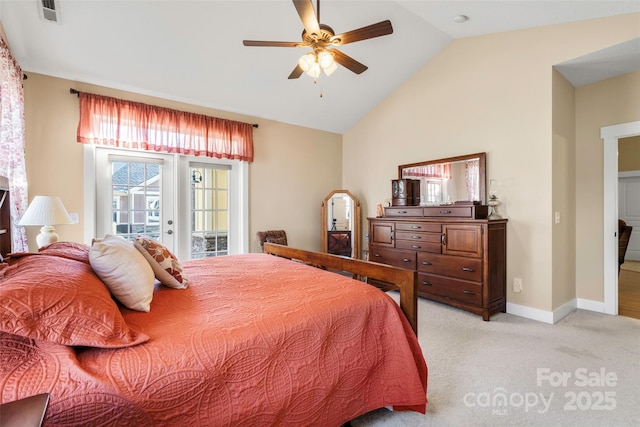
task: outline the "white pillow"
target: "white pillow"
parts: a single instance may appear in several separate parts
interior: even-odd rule
[[[107,234],[104,239],[93,243],[89,252],[89,261],[95,273],[107,286],[115,298],[128,308],[145,312],[150,312],[150,304],[152,300],[155,282],[154,273],[150,265],[138,250],[134,247],[133,243],[117,236]]]

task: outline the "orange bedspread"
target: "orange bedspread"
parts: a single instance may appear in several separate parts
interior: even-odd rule
[[[45,421],[46,425],[109,425],[244,426],[289,425],[337,426],[366,412],[385,406],[402,407],[425,412],[427,368],[415,335],[397,304],[384,293],[364,283],[298,263],[263,254],[246,254],[184,262],[189,288],[182,290],[160,286],[155,293],[149,314],[122,309],[128,327],[151,337],[148,342],[131,347],[116,349],[76,348],[0,333],[0,380],[3,401],[43,392],[52,393]]]

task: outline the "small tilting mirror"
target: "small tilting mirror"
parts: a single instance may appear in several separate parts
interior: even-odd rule
[[[347,190],[333,190],[323,201],[321,207],[321,251],[328,253],[355,258],[360,258],[360,202]]]

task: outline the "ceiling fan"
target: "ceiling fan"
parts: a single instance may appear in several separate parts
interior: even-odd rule
[[[392,23],[388,20],[336,35],[333,29],[327,25],[320,23],[320,0],[317,0],[315,12],[312,0],[293,0],[294,5],[303,24],[304,28],[301,42],[243,40],[243,46],[272,47],[309,47],[312,51],[302,56],[288,78],[295,79],[301,76],[305,72],[316,80],[323,71],[327,76],[334,72],[337,67],[336,62],[357,74],[364,72],[368,67],[335,48],[336,47],[393,33]]]

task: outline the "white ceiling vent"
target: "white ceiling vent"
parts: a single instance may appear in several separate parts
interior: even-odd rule
[[[58,9],[55,0],[40,0],[41,7],[40,9],[41,15],[44,19],[55,22],[59,22],[59,18],[60,18]]]

